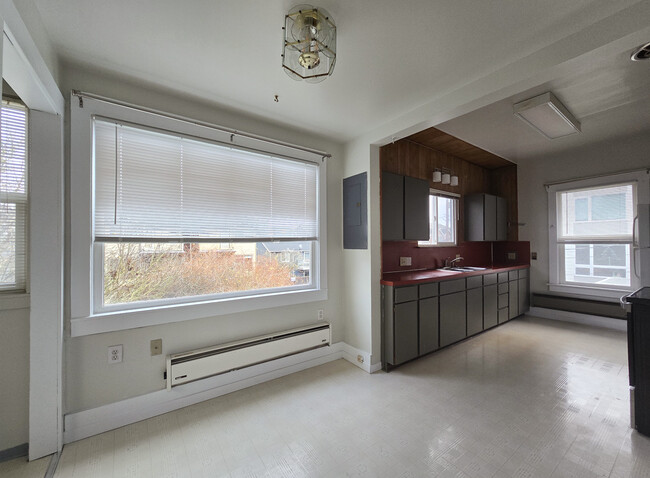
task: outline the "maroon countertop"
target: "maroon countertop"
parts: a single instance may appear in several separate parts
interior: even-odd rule
[[[382,275],[381,285],[385,285],[394,286],[411,285],[428,282],[435,282],[445,280],[461,278],[472,276],[483,275],[493,273],[505,272],[513,270],[526,269],[531,266],[527,264],[522,265],[508,266],[501,266],[495,265],[494,267],[479,271],[465,272],[431,270],[423,270],[386,273]]]

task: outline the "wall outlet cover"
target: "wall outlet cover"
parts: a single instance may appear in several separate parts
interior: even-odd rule
[[[400,257],[400,266],[411,266],[412,264],[412,258],[410,257]]]
[[[150,341],[150,348],[151,356],[160,355],[162,354],[162,339],[155,339]]]
[[[108,347],[108,360],[109,364],[121,363],[123,358],[123,345],[113,345]]]
[[[531,259],[533,260],[537,260],[537,252],[532,252],[531,255]]]
[[[324,320],[324,313],[323,309],[319,309],[318,312],[317,317],[319,321]]]

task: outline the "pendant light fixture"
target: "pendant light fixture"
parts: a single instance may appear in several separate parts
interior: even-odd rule
[[[285,17],[283,50],[282,57],[282,66],[286,74],[296,80],[304,80],[311,83],[317,83],[322,81],[333,73],[336,60],[336,27],[333,20],[326,10],[303,3],[292,8]]]

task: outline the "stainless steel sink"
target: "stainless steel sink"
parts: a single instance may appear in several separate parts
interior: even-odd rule
[[[435,269],[439,271],[452,272],[468,272],[481,271],[486,270],[486,268],[476,267],[472,267],[469,266],[465,267],[445,267],[437,269]]]

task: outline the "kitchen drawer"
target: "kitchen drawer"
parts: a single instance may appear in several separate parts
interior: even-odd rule
[[[522,269],[518,271],[519,273],[519,279],[526,278],[529,276],[529,269]]]
[[[500,283],[498,286],[498,293],[501,294],[507,294],[509,289],[508,287],[508,283],[507,282],[505,283]]]
[[[508,272],[500,272],[502,273],[498,273],[498,281],[499,283],[508,281]]]
[[[481,276],[470,276],[472,277],[467,277],[467,289],[472,289],[482,287],[483,283],[483,277]]]
[[[440,295],[450,294],[452,293],[464,291],[466,288],[466,282],[464,278],[460,279],[451,280],[440,282]]]
[[[485,274],[487,275],[483,275],[483,282],[485,286],[490,285],[496,284],[497,282],[497,274]]]
[[[498,308],[500,309],[507,308],[509,304],[509,299],[508,294],[500,294],[498,297]]]
[[[501,324],[508,321],[508,317],[509,311],[507,307],[506,308],[500,309],[499,308],[498,315],[498,323]]]
[[[398,303],[416,300],[418,299],[418,285],[412,285],[414,286],[396,287],[394,290],[394,303]]]
[[[519,277],[519,272],[518,270],[508,271],[508,277],[509,281],[517,280]]]
[[[425,298],[438,296],[439,292],[439,284],[436,282],[432,283],[428,283],[419,285],[419,298]]]

